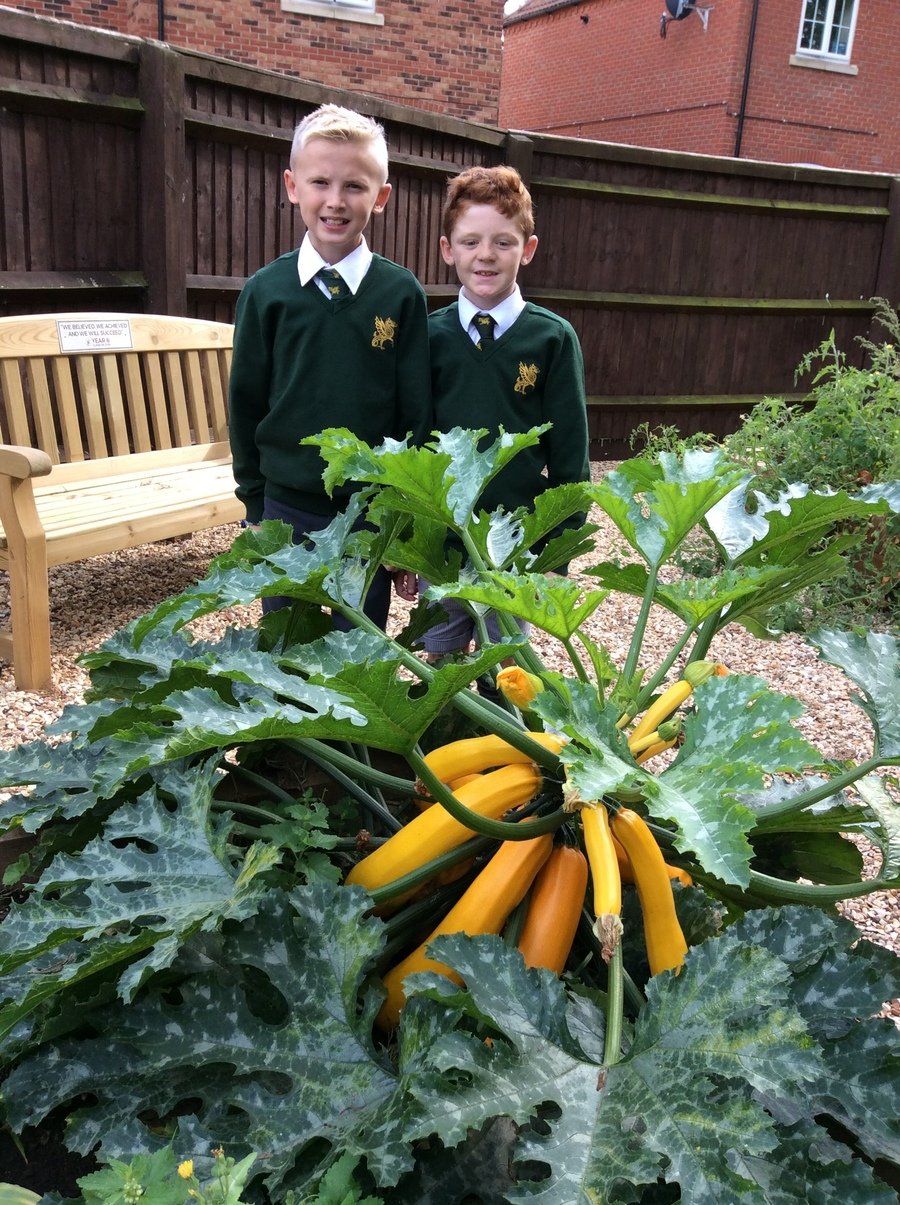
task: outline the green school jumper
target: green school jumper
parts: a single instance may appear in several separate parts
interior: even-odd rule
[[[246,505],[248,522],[261,520],[265,495],[298,510],[332,516],[343,510],[354,485],[339,486],[329,498],[321,481],[325,464],[315,447],[299,447],[299,441],[328,427],[345,427],[369,444],[378,445],[387,437],[402,439],[410,432],[414,442],[422,442],[432,431],[425,293],[410,271],[376,254],[356,294],[335,302],[324,295],[314,280],[300,286],[297,249],[265,265],[248,280],[237,303],[233,357],[229,388],[229,430],[237,495]]]
[[[564,483],[590,480],[590,472],[583,358],[575,330],[564,318],[529,302],[510,328],[503,335],[479,349],[461,325],[456,303],[429,316],[433,405],[436,429],[446,431],[456,427],[488,430],[495,439],[501,426],[506,432],[521,432],[550,421],[553,425],[536,446],[521,451],[485,489],[478,508],[491,511],[501,504],[508,512],[521,505],[531,510],[535,498],[546,489]],[[565,526],[576,526],[585,520],[583,515],[573,517]]]

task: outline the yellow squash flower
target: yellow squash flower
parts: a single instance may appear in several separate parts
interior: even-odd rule
[[[498,672],[496,680],[498,687],[506,699],[517,707],[523,710],[529,708],[535,697],[544,690],[543,682],[536,676],[516,666],[511,666],[502,669]]]

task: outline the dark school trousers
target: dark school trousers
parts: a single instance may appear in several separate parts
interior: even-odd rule
[[[309,532],[320,530],[331,523],[333,517],[297,510],[266,496],[264,503],[263,519],[275,519],[284,521],[292,527],[294,543],[302,543]],[[384,630],[386,626],[391,600],[392,577],[384,567],[379,566],[365,599],[363,610],[369,619]],[[269,613],[291,605],[292,599],[286,596],[273,596],[262,599],[263,613]],[[335,629],[341,631],[351,631],[354,625],[334,610],[332,614]]]

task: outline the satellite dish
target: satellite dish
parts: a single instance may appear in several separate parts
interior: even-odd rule
[[[660,36],[665,39],[667,32],[667,26],[670,21],[679,21],[684,19],[695,12],[700,18],[705,32],[708,26],[709,13],[715,5],[695,2],[697,0],[665,0],[666,10],[660,16]]]

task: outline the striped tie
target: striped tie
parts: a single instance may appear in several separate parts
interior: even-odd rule
[[[351,291],[337,270],[333,268],[322,268],[316,274],[317,278],[323,281],[327,288],[330,295],[333,300],[339,300],[349,295]]]
[[[474,321],[479,337],[476,345],[480,350],[486,342],[494,342],[494,330],[496,323],[494,318],[489,314],[480,312],[475,317]]]

